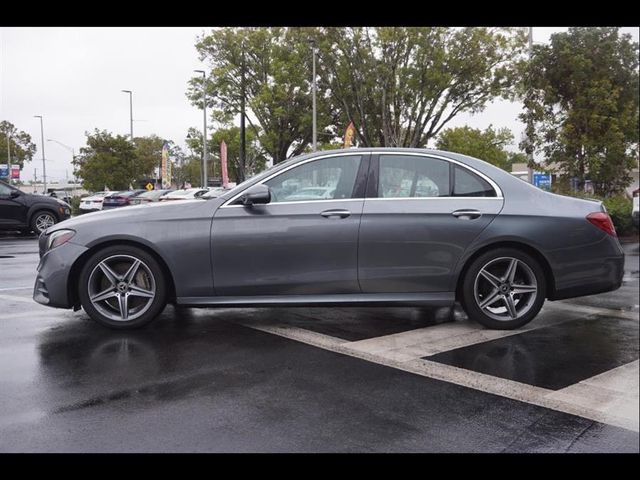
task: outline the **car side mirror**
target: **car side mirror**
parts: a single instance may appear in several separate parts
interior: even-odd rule
[[[16,190],[11,190],[10,194],[9,195],[10,198],[16,198],[20,196],[21,194],[21,192]]]
[[[254,204],[268,204],[271,200],[271,195],[270,188],[263,184],[259,184],[253,186],[248,189],[241,195],[240,200],[242,204],[246,206],[250,206]]]

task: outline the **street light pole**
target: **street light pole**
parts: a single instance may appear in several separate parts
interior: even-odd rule
[[[39,118],[40,119],[41,129],[41,140],[42,152],[43,174],[43,194],[45,194],[46,196],[47,188],[46,176],[45,153],[44,143],[43,122],[43,118],[41,115],[37,115],[33,117],[35,118]]]
[[[203,188],[206,188],[208,183],[207,180],[208,153],[207,150],[207,129],[206,98],[206,72],[202,70],[194,70],[194,72],[201,73],[203,77],[202,89],[203,91],[203,157],[202,180],[202,184]]]
[[[313,77],[312,84],[312,150],[315,152],[317,149],[317,122],[316,99],[316,91],[317,87],[316,82],[316,43],[314,38],[311,42],[312,48],[313,58],[312,65],[313,63],[312,72]]]
[[[130,100],[130,138],[133,143],[133,130],[132,101],[132,91],[128,90],[122,90],[122,92],[127,93],[129,94]]]
[[[533,145],[532,138],[530,138],[529,152],[528,156],[527,173],[528,182],[533,185],[533,160],[534,162],[533,153]],[[528,34],[529,60],[531,60],[533,51],[533,27],[529,27]],[[531,122],[533,121],[529,117],[529,133],[531,137],[533,135]]]
[[[245,177],[246,153],[245,126],[245,94],[246,96],[245,87],[245,51],[244,40],[242,44],[241,59],[241,105],[240,128],[240,170],[237,181],[240,183],[244,181]]]

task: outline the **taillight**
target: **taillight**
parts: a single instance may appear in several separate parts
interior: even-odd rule
[[[616,230],[610,217],[607,213],[603,212],[594,212],[587,215],[586,219],[591,223],[603,231],[612,236],[617,236]]]

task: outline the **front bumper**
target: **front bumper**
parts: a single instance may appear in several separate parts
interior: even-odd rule
[[[76,260],[85,252],[88,251],[86,247],[67,242],[67,243],[48,251],[41,257],[40,262],[37,268],[37,275],[34,287],[33,298],[38,303],[49,306],[59,308],[69,308],[73,307],[73,302],[69,293],[70,288],[69,284],[71,269]]]

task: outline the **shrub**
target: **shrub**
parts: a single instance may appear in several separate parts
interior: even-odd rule
[[[70,201],[71,211],[72,216],[76,216],[80,214],[81,213],[79,208],[81,201],[81,197],[79,196],[73,196],[75,197],[71,197]]]
[[[632,200],[624,195],[616,195],[602,200],[614,224],[618,235],[630,235],[635,233],[635,228],[632,219],[632,209],[633,207]]]

